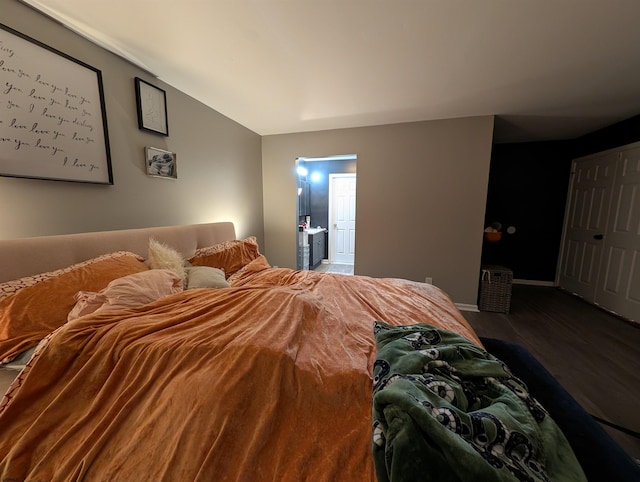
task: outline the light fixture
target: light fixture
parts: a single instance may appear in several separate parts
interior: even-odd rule
[[[318,157],[298,157],[297,159],[301,161],[309,162],[318,161],[340,161],[353,160],[357,160],[357,154],[347,154],[345,155],[338,155]]]

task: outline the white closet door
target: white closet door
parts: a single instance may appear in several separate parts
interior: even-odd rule
[[[594,302],[606,226],[610,203],[615,170],[618,155],[616,152],[574,161],[572,168],[572,178],[568,201],[567,218],[565,222],[565,230],[562,261],[560,267],[559,283],[561,287],[582,297],[587,301]]]
[[[608,224],[605,235],[599,279],[595,296],[596,303],[627,318],[640,321],[640,148],[623,151],[618,159]]]

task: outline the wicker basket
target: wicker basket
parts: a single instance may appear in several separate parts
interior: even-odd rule
[[[512,271],[502,266],[487,265],[482,266],[481,275],[480,286],[479,307],[480,311],[484,311],[508,313],[510,308],[511,294],[513,275]]]

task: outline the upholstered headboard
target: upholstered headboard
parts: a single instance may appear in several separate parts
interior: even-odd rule
[[[186,257],[191,256],[197,248],[210,246],[224,241],[235,239],[235,231],[233,223],[229,222],[214,223],[107,231],[5,240],[0,240],[0,282],[7,281],[54,270],[96,257],[102,254],[123,250],[134,252],[146,258],[148,250],[148,240],[152,237],[173,247]]]

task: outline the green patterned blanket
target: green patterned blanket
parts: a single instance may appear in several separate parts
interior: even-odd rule
[[[531,481],[586,481],[585,477],[564,435],[541,405],[530,396],[524,383],[512,375],[506,365],[460,335],[425,324],[396,326],[375,322],[374,331],[377,347],[377,355],[374,367],[373,416],[373,450],[376,473],[379,481]]]

